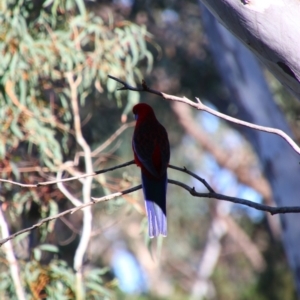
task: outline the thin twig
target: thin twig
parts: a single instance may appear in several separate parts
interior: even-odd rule
[[[98,146],[95,150],[92,151],[91,156],[94,157],[98,155],[100,153],[106,148],[122,133],[127,129],[131,127],[136,123],[134,122],[131,122],[123,124],[113,135],[112,135],[102,144]],[[78,165],[79,157],[84,155],[84,153],[82,152],[77,152],[74,159],[74,165]]]
[[[211,114],[230,122],[248,127],[254,129],[278,135],[285,139],[296,152],[300,155],[300,148],[286,133],[279,129],[268,127],[258,125],[235,118],[226,115],[214,110],[203,104],[199,98],[196,98],[197,102],[194,102],[189,99],[185,97],[179,97],[160,92],[152,89],[148,87],[144,80],[140,88],[133,87],[127,83],[113,76],[108,75],[108,77],[122,84],[124,86],[117,90],[128,90],[140,92],[148,92],[162,97],[167,100],[176,101],[187,104],[199,110],[205,111]]]
[[[209,192],[214,193],[215,193],[212,187],[207,183],[205,179],[202,178],[190,171],[185,168],[187,167],[180,168],[182,167],[179,167],[169,164],[169,168],[177,170],[188,174],[195,178],[199,181],[207,188]]]
[[[95,156],[99,154],[100,153],[112,143],[119,135],[127,129],[134,126],[135,124],[135,122],[129,122],[124,124],[112,135],[101,145],[94,150],[93,149],[92,155]]]
[[[131,161],[109,168],[96,171],[89,174],[85,174],[62,179],[58,180],[54,180],[41,182],[34,184],[28,184],[20,183],[15,181],[4,179],[0,179],[0,182],[10,183],[11,184],[22,187],[31,187],[36,188],[40,186],[44,186],[49,185],[56,184],[60,182],[66,182],[81,179],[92,176],[94,176],[111,171],[121,168],[131,165],[135,163],[133,159]]]

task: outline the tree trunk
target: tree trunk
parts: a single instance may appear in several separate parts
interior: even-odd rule
[[[265,80],[259,64],[255,58],[230,32],[217,22],[215,18],[202,5],[203,19],[204,26],[210,43],[211,51],[220,75],[229,91],[232,102],[237,106],[237,117],[250,122],[261,125],[278,128],[282,130],[292,137],[292,133],[287,124],[284,116],[274,102]],[[241,127],[252,144],[260,159],[263,170],[272,187],[274,198],[278,206],[299,206],[300,184],[299,185],[300,173],[300,168],[299,164],[300,158],[288,144],[284,140],[277,136]],[[298,293],[300,296],[300,214],[287,214],[281,216],[282,234],[283,242],[290,266],[293,272]],[[212,1],[213,5],[221,1]],[[229,7],[224,14],[228,13]],[[223,3],[231,1],[223,1]],[[258,14],[258,12],[251,12]]]
[[[207,7],[222,24],[251,50],[268,68],[280,82],[300,100],[300,18],[299,14],[300,10],[300,1],[296,0],[239,0],[198,0]]]

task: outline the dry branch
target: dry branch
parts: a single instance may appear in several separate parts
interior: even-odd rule
[[[148,87],[145,81],[142,82],[141,88],[133,87],[124,81],[108,74],[108,77],[115,80],[124,86],[117,90],[128,90],[142,92],[147,92],[158,95],[158,96],[162,97],[167,100],[176,101],[187,104],[199,110],[204,111],[223,119],[230,122],[248,127],[253,129],[278,135],[287,141],[296,153],[300,154],[300,148],[286,133],[279,129],[268,127],[258,125],[235,118],[229,116],[221,113],[203,104],[199,98],[195,98],[198,102],[194,102],[189,99],[185,97],[180,97],[171,95],[157,91]]]
[[[219,200],[223,200],[238,204],[240,204],[254,208],[258,210],[268,212],[272,214],[295,213],[300,213],[300,206],[292,207],[275,207],[253,202],[248,200],[236,197],[232,197],[217,193],[213,189],[204,179],[190,171],[185,168],[181,168],[173,165],[169,165],[169,169],[170,168],[186,173],[192,176],[201,182],[207,188],[209,192],[205,193],[200,193],[196,191],[194,187],[191,187],[181,182],[170,179],[167,179],[169,183],[179,186],[188,191],[191,195],[195,197],[206,198],[211,198]],[[48,222],[56,219],[66,215],[70,213],[72,214],[87,207],[89,207],[97,203],[107,201],[130,193],[138,190],[143,187],[139,185],[134,187],[109,195],[99,198],[91,197],[92,201],[75,207],[50,217],[44,219],[32,226],[19,231],[6,238],[0,240],[0,246],[19,235],[35,229]],[[133,163],[133,161],[131,161],[115,167],[114,168],[106,169],[106,172],[110,170],[115,169],[129,165]],[[75,176],[73,179],[77,179]],[[101,171],[104,173],[104,170]]]
[[[60,182],[66,182],[81,179],[92,176],[95,176],[101,174],[118,169],[129,165],[134,164],[134,160],[127,162],[113,167],[96,171],[89,174],[85,174],[57,180],[54,180],[41,182],[34,184],[28,184],[20,183],[15,181],[4,179],[0,179],[0,182],[3,182],[8,183],[22,187],[28,187],[36,188],[42,186],[51,185],[56,184]]]

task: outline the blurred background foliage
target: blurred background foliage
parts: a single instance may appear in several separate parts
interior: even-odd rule
[[[159,119],[168,130],[172,150],[171,164],[185,166],[205,178],[221,193],[262,202],[262,195],[237,181],[234,173],[219,165],[208,151],[186,132],[170,104],[152,95],[129,92],[115,92],[119,85],[106,77],[109,73],[133,85],[145,78],[149,86],[170,94],[198,97],[221,110],[229,112],[234,109],[213,65],[202,28],[200,11],[196,1],[106,1],[60,0],[32,1],[2,0],[0,4],[0,178],[29,183],[53,179],[59,171],[75,175],[85,170],[83,155],[76,142],[70,101],[71,91],[67,78],[70,73],[74,79],[81,78],[77,90],[83,136],[93,151],[93,165],[95,170],[118,164],[132,159],[131,140],[133,123],[130,113],[132,106],[140,100],[152,105]],[[199,272],[203,257],[212,237],[217,239],[218,254],[205,284],[207,292],[203,299],[296,299],[293,282],[278,235],[270,225],[265,215],[225,203],[193,198],[179,187],[171,186],[168,192],[169,234],[167,239],[154,241],[147,240],[145,214],[141,193],[135,193],[93,207],[93,230],[84,265],[84,285],[87,299],[201,299],[196,289],[203,284]],[[19,265],[22,284],[28,299],[75,299],[73,259],[80,238],[82,215],[77,213],[47,224],[14,240],[12,244]],[[41,219],[71,207],[71,203],[56,185],[33,188],[23,188],[7,183],[0,183],[1,206],[11,233],[34,224]],[[216,119],[192,111],[192,116],[204,133],[225,151],[239,153],[237,161],[248,164],[248,172],[259,172],[259,164],[247,141],[234,129]],[[133,166],[95,177],[91,194],[99,196],[126,188],[140,182],[138,168]],[[266,72],[277,103],[281,106],[299,139],[299,104]],[[0,266],[1,272],[0,299],[16,299],[16,292],[5,253],[0,250]],[[195,186],[200,191],[203,187],[186,175],[170,170],[170,177]],[[77,198],[81,198],[81,185],[78,180],[64,184]],[[62,166],[71,161],[73,173]],[[244,248],[252,247],[253,252],[247,253]],[[262,265],[258,267],[256,261],[261,261]]]

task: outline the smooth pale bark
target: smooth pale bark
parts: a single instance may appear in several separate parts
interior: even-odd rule
[[[275,103],[269,90],[258,62],[249,50],[247,49],[202,6],[203,17],[203,21],[210,45],[211,51],[220,75],[229,91],[232,102],[237,106],[237,113],[235,116],[249,122],[261,125],[278,128],[284,131],[292,137],[292,134],[287,124],[284,116]],[[286,142],[278,136],[241,127],[252,144],[260,159],[263,171],[270,182],[275,200],[278,206],[299,206],[300,184],[300,168],[299,164],[300,158]],[[288,214],[286,215],[281,215],[282,235],[283,242],[290,266],[293,272],[298,293],[300,296],[300,214]]]
[[[289,90],[300,100],[300,0],[202,0],[200,1],[208,8],[213,15],[255,54],[268,68],[287,89]]]

